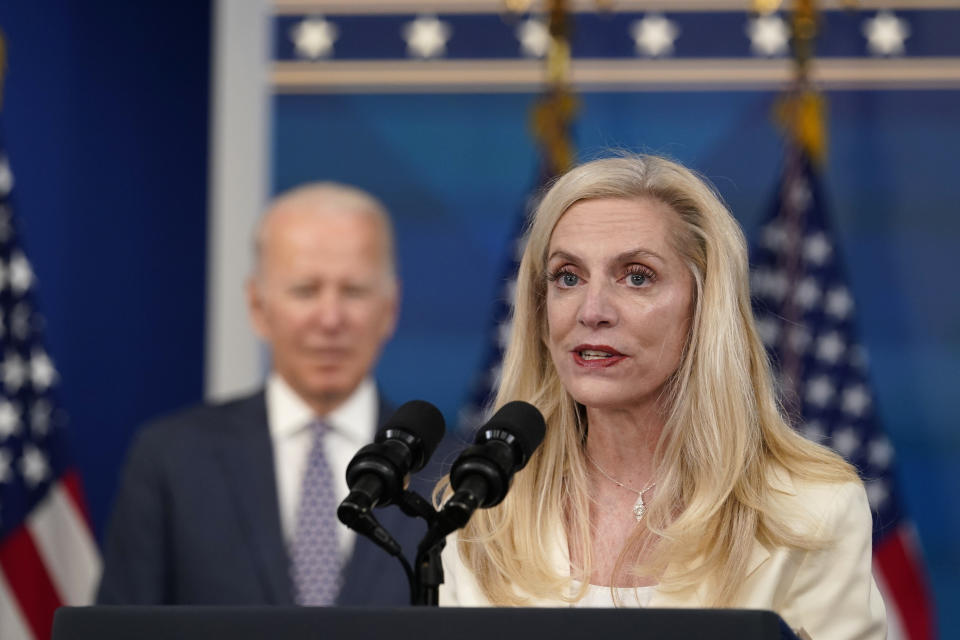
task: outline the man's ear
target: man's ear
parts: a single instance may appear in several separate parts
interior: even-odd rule
[[[393,337],[399,320],[400,311],[401,307],[402,291],[401,281],[396,277],[392,299],[388,322],[384,329],[383,338],[384,342]]]
[[[248,312],[251,324],[256,334],[262,339],[266,339],[267,329],[266,314],[261,287],[261,283],[258,282],[256,276],[251,276],[247,279],[245,289],[247,302]]]

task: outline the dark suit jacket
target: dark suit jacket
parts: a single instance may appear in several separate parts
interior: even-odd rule
[[[104,570],[97,597],[100,604],[261,604],[293,604],[288,555],[281,528],[271,442],[267,421],[265,397],[262,392],[224,404],[200,406],[150,424],[140,431],[130,452],[109,526],[104,553]],[[362,537],[358,536],[337,604],[385,606],[409,604],[407,579],[398,561]],[[422,521],[406,517],[395,506],[375,510],[377,517],[410,558],[426,528]],[[437,467],[429,467],[415,476],[418,490],[428,492],[441,473]],[[390,413],[381,400],[378,423],[382,424]]]

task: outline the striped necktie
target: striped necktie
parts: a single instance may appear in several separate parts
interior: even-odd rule
[[[293,546],[291,569],[295,600],[299,605],[318,606],[334,604],[342,583],[341,560],[338,542],[339,523],[336,517],[337,504],[334,487],[334,480],[325,450],[325,438],[331,427],[321,420],[316,420],[309,425],[313,433],[313,441],[308,457],[302,483]]]

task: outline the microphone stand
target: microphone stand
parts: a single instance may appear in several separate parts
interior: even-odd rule
[[[349,527],[369,539],[392,556],[396,557],[403,567],[409,584],[411,604],[415,606],[438,606],[439,585],[443,583],[444,577],[440,555],[445,545],[445,536],[458,527],[447,528],[450,526],[430,502],[412,490],[404,490],[396,504],[405,515],[424,519],[428,526],[428,531],[418,547],[413,569],[403,554],[400,546],[396,541],[376,519],[371,511],[365,511],[350,518]]]
[[[431,533],[435,531],[440,520],[439,513],[428,500],[413,491],[405,490],[398,504],[401,510],[407,515],[424,519],[428,526],[428,531],[418,547],[414,564],[415,569],[414,584],[411,595],[411,604],[415,606],[438,606],[438,595],[439,585],[443,583],[444,577],[440,555],[445,545],[445,535],[431,540]]]

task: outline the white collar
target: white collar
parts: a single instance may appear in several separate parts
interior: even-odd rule
[[[266,399],[269,429],[273,440],[293,435],[304,429],[317,417],[322,417],[328,424],[331,430],[352,440],[361,446],[372,439],[376,427],[378,407],[376,387],[372,379],[368,377],[363,380],[348,398],[335,409],[325,416],[316,416],[311,408],[289,385],[279,374],[271,371],[266,386]]]

